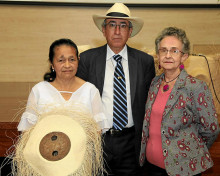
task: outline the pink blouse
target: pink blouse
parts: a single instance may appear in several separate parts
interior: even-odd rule
[[[146,157],[147,159],[150,163],[162,168],[165,169],[164,160],[162,150],[162,146],[161,129],[161,125],[162,117],[165,107],[166,104],[172,89],[171,89],[166,92],[162,92],[161,87],[158,92],[157,96],[153,105],[150,118],[149,135],[149,139],[147,143],[146,152]]]

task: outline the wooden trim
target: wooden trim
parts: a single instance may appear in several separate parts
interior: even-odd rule
[[[18,122],[0,122],[0,157],[4,157],[7,156],[7,152],[10,152],[9,148],[15,143],[18,136],[19,136],[19,131],[18,133],[17,128]]]

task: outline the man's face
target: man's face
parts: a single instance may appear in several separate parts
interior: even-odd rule
[[[106,19],[106,26],[102,26],[104,27],[102,28],[103,34],[106,38],[107,42],[110,47],[116,54],[120,52],[124,47],[126,43],[132,32],[132,28],[129,28],[129,21],[124,19],[117,19],[111,18],[113,19]]]

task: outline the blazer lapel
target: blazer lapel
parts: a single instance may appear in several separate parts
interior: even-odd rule
[[[184,87],[186,80],[187,74],[185,70],[182,70],[179,77],[176,82],[171,92],[166,104],[164,111],[163,118],[166,116],[176,103],[178,100],[180,95],[180,91],[179,90],[183,88],[184,88]]]
[[[106,63],[106,59],[107,45],[104,45],[100,50],[100,51],[101,52],[97,53],[97,56],[95,62],[96,71],[95,75],[96,73],[97,83],[97,87],[100,91],[100,95],[102,95],[104,83],[105,73]]]
[[[153,82],[151,84],[149,91],[147,104],[146,109],[152,109],[152,106],[155,100],[159,90],[162,80],[163,74],[162,75],[156,78],[156,76]]]
[[[137,61],[134,56],[133,52],[131,51],[130,47],[127,46],[128,52],[128,60],[129,72],[130,84],[131,100],[131,104],[133,104],[134,100],[135,93],[136,89],[137,75],[137,69],[138,69],[137,65]]]

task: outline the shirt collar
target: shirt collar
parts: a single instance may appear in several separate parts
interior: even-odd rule
[[[124,47],[118,54],[122,56],[123,59],[127,60],[128,59],[127,52],[127,45],[124,46]],[[111,49],[107,43],[107,55],[106,60],[108,60],[112,58],[115,54]]]

